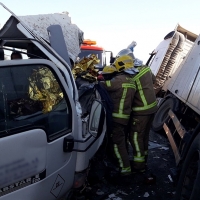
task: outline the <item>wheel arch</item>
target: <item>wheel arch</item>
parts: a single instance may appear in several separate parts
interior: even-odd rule
[[[179,107],[179,101],[176,96],[173,95],[173,94],[170,94],[166,95],[163,99],[162,97],[159,103],[158,108],[168,99],[171,98],[177,99],[177,102],[175,107],[175,111],[178,111]]]

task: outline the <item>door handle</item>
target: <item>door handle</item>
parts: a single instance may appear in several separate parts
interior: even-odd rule
[[[72,151],[74,147],[74,140],[73,136],[69,135],[70,136],[65,137],[63,143],[63,151],[66,152],[72,152]]]

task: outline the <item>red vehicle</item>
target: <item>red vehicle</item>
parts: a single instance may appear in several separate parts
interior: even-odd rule
[[[97,68],[101,69],[102,68],[106,65],[106,56],[104,48],[100,47],[96,45],[96,41],[88,40],[84,40],[81,46],[81,53],[79,55],[80,60],[81,58],[86,57],[91,54],[95,54],[96,55],[99,60],[100,58],[100,63],[98,64]]]

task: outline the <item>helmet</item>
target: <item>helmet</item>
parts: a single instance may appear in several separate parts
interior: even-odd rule
[[[103,69],[102,74],[111,74],[118,71],[117,70],[114,66],[105,66]]]
[[[127,49],[131,49],[133,53],[133,51],[135,46],[137,46],[137,43],[134,41],[132,41],[131,44],[128,45]]]
[[[129,49],[124,49],[120,51],[116,56],[116,58],[117,58],[124,55],[128,55],[132,57],[133,60],[135,58],[132,51]]]
[[[134,66],[137,67],[138,67],[143,65],[143,61],[137,58],[135,58],[134,62]]]
[[[133,58],[131,56],[127,55],[122,55],[124,56],[121,56],[117,58],[116,59],[113,64],[116,68],[118,72],[120,72],[127,69],[134,67],[134,65]]]

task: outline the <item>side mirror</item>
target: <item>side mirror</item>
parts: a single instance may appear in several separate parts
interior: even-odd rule
[[[111,52],[110,55],[110,64],[114,63],[115,57],[113,57],[113,52]]]
[[[157,53],[154,49],[152,52],[152,53],[149,54],[150,56],[146,63],[146,64],[148,67],[150,63],[153,58],[156,54]]]
[[[66,136],[64,139],[63,146],[63,151],[66,152],[72,152],[72,151],[74,147],[74,140],[73,136],[69,135],[70,136]]]

